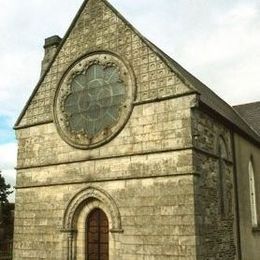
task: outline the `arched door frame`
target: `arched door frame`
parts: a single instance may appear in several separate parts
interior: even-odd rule
[[[86,247],[82,244],[85,243],[85,233],[83,238],[82,229],[86,230],[85,229],[85,222],[88,215],[94,208],[99,208],[104,211],[109,221],[109,232],[110,230],[109,239],[109,255],[110,259],[120,259],[120,251],[115,247],[116,243],[120,242],[119,235],[123,232],[121,224],[121,218],[119,210],[114,200],[108,193],[101,189],[97,187],[92,186],[88,186],[77,193],[69,202],[64,213],[63,222],[63,227],[61,231],[64,232],[64,259],[70,260],[83,259],[81,256],[86,252],[79,251]]]

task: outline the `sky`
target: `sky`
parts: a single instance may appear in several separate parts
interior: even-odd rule
[[[260,101],[260,0],[254,0],[127,0],[109,0],[141,33],[203,82],[227,102],[232,105]],[[28,0],[24,1],[18,0],[0,0],[0,105],[0,167],[7,183],[15,184],[16,151],[17,147],[13,125],[39,79],[41,61],[43,57],[43,49],[44,39],[55,34],[63,37],[83,0]],[[9,200],[14,201],[14,193]]]

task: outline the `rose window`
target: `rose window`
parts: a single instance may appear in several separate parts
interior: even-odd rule
[[[56,92],[54,104],[54,118],[59,132],[65,141],[76,147],[85,149],[97,146],[110,140],[124,125],[132,110],[132,103],[134,96],[134,77],[129,68],[118,58],[110,54],[97,54],[79,60],[72,68],[65,73]]]
[[[79,132],[83,131],[84,132],[91,137],[98,133],[103,129],[112,125],[118,120],[120,109],[119,109],[125,98],[125,88],[119,76],[117,68],[112,66],[106,68],[101,65],[91,65],[84,74],[77,75],[71,82],[71,92],[65,100],[64,105],[64,109],[68,117],[69,126],[72,131]]]

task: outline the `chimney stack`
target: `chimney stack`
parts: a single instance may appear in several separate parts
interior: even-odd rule
[[[50,37],[49,37],[45,39],[44,49],[45,51],[44,57],[42,61],[41,72],[41,76],[44,74],[48,66],[52,60],[60,44],[62,39],[57,35],[55,35]]]

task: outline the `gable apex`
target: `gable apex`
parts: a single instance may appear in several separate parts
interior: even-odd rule
[[[88,4],[92,4],[92,9],[94,5],[98,6],[98,3],[102,3],[110,10],[125,24],[129,27],[138,38],[149,48],[164,62],[166,66],[178,76],[179,80],[185,83],[188,88],[192,92],[196,92],[195,90],[189,83],[176,69],[176,72],[166,57],[162,54],[160,50],[151,43],[133,26],[106,0],[85,0],[77,13],[59,45],[56,52],[45,71],[41,76],[29,99],[26,103],[24,108],[18,118],[15,124],[14,129],[24,128],[24,126],[21,122],[27,110],[39,89],[43,83],[45,79],[60,53],[64,48],[64,46],[71,35],[74,29],[78,24],[81,16],[84,10],[88,10]],[[52,118],[51,120],[44,120],[43,124],[47,122],[52,122]],[[30,126],[31,124],[27,122],[25,126]]]

